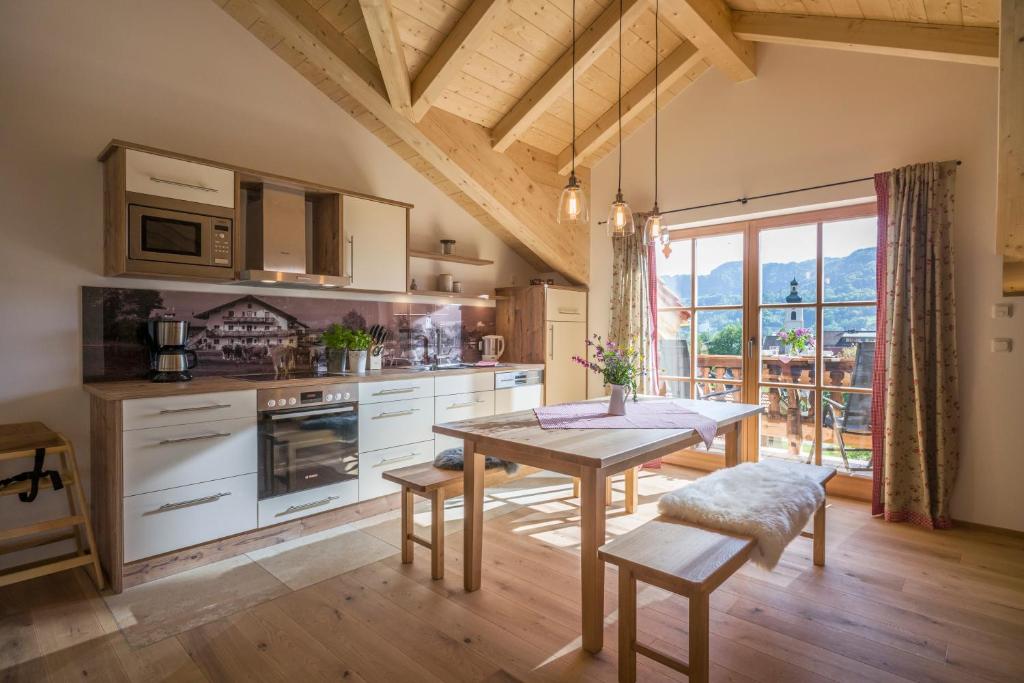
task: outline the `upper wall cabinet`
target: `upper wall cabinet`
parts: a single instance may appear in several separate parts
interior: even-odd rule
[[[408,210],[405,206],[345,195],[342,199],[343,215],[343,261],[345,272],[352,277],[351,289],[387,292],[406,292],[408,279]]]
[[[229,208],[235,207],[234,173],[229,170],[129,149],[126,152],[126,190],[131,192]]]

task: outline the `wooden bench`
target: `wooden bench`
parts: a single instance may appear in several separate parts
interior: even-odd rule
[[[401,485],[402,563],[409,564],[413,562],[414,549],[412,544],[417,543],[431,550],[431,575],[434,580],[443,578],[444,562],[444,513],[445,487],[461,481],[463,477],[463,472],[454,470],[446,470],[434,467],[432,462],[390,470],[382,473],[382,478]],[[431,502],[431,538],[429,541],[414,535],[413,514],[414,494],[425,498]]]
[[[705,683],[709,676],[709,595],[746,562],[755,544],[755,539],[707,529],[666,516],[660,516],[635,530],[613,540],[599,549],[599,556],[606,562],[617,566],[619,575],[619,681],[629,683],[636,681],[636,655],[640,654],[687,675],[692,683]],[[689,658],[686,662],[637,642],[637,580],[689,598]],[[824,500],[813,516],[813,533],[802,532],[801,536],[813,538],[813,563],[818,566],[825,566],[825,504]],[[798,465],[811,468],[822,486],[836,474],[833,468],[808,465]]]

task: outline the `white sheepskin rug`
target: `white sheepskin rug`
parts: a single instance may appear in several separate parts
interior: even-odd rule
[[[788,543],[799,534],[825,498],[824,489],[817,481],[801,474],[801,466],[783,462],[767,460],[718,470],[662,497],[659,503],[659,513],[700,526],[755,538],[756,544],[750,558],[753,563],[770,570],[775,567]]]

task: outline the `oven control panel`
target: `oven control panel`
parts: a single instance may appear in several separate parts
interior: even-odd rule
[[[275,410],[309,407],[314,407],[356,402],[358,394],[356,384],[347,384],[286,387],[273,389],[262,389],[257,392],[257,407],[260,412]]]

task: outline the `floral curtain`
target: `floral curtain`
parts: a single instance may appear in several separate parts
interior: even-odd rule
[[[613,238],[613,262],[610,329],[607,336],[621,345],[640,344],[644,356],[645,372],[643,384],[640,388],[641,393],[656,393],[657,375],[655,369],[654,341],[652,337],[653,330],[649,292],[650,282],[648,246],[641,229],[632,235]]]
[[[891,171],[886,186],[886,271],[883,343],[885,356],[883,444],[880,501],[885,520],[898,522],[907,521],[933,529],[950,527],[949,504],[959,462],[958,424],[959,415],[952,233],[956,161],[913,165]]]

